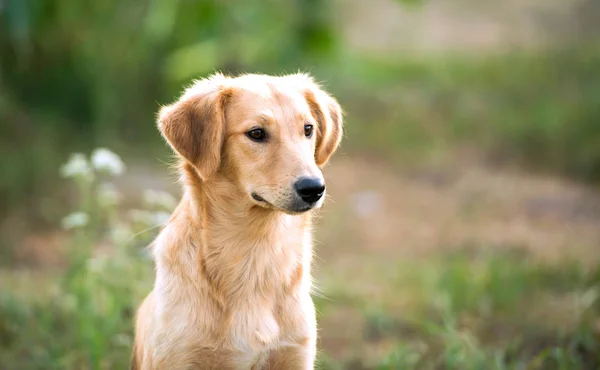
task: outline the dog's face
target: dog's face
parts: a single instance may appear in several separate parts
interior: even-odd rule
[[[320,206],[324,199],[325,183],[320,169],[338,147],[342,134],[342,115],[340,107],[336,101],[321,89],[306,75],[299,74],[280,77],[257,75],[247,75],[235,78],[229,78],[219,75],[198,82],[186,91],[178,102],[161,110],[159,121],[159,128],[174,150],[194,166],[202,179],[207,180],[214,176],[221,175],[237,185],[255,205],[279,210],[292,214],[304,212]]]

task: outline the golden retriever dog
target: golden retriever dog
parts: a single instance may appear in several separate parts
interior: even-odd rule
[[[152,245],[156,269],[155,286],[137,311],[135,337],[131,369],[182,369],[313,369],[316,353],[317,332],[314,306],[311,297],[311,213],[322,205],[325,194],[325,184],[321,170],[338,146],[342,137],[342,112],[338,103],[304,73],[277,77],[262,75],[246,75],[232,77],[217,74],[195,83],[176,102],[159,110],[158,125],[161,133],[180,159],[180,167],[184,190],[180,203]]]

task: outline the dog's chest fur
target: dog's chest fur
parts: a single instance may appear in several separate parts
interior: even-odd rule
[[[167,342],[179,342],[186,347],[209,348],[213,351],[230,353],[238,363],[251,366],[259,365],[268,355],[269,351],[304,341],[313,335],[311,305],[302,302],[310,302],[310,234],[308,227],[298,224],[298,218],[284,216],[260,238],[250,238],[246,232],[257,232],[250,230],[234,236],[219,232],[218,225],[212,225],[210,239],[222,248],[218,250],[202,243],[203,238],[197,235],[182,233],[175,234],[166,228],[156,244],[163,250],[155,250],[156,260],[159,265],[155,290],[158,318],[165,330],[173,335]],[[251,245],[247,245],[247,240],[257,240]],[[206,353],[198,353],[198,357],[205,357]],[[203,310],[198,311],[197,306],[203,306]],[[172,230],[182,230],[178,227]]]

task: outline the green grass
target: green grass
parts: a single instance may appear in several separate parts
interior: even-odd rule
[[[597,289],[599,288],[598,271],[592,271],[577,263],[554,265],[541,264],[530,259],[519,250],[499,252],[455,252],[442,255],[434,260],[379,262],[380,269],[397,269],[401,271],[394,280],[387,276],[365,275],[381,292],[382,299],[369,302],[362,293],[352,294],[352,287],[342,287],[335,282],[324,290],[333,294],[333,298],[319,300],[317,304],[323,320],[328,323],[338,310],[350,308],[357,311],[356,321],[350,325],[358,325],[363,336],[354,339],[357,346],[353,357],[332,359],[326,356],[326,368],[381,369],[596,369],[600,364],[598,333],[592,329],[598,319]],[[336,286],[346,291],[339,296],[335,295]],[[378,346],[388,348],[387,351],[376,350]],[[323,327],[323,331],[340,329]],[[332,278],[326,274],[325,281]]]
[[[417,57],[379,58],[351,57],[332,85],[347,111],[348,124],[346,145],[352,148],[371,149],[386,157],[398,157],[404,162],[443,158],[452,148],[464,146],[473,148],[496,160],[519,162],[533,168],[564,174],[580,179],[594,181],[600,180],[600,127],[597,123],[600,112],[600,75],[596,72],[600,55],[596,47],[581,48],[539,53],[523,53],[479,56],[455,55]],[[345,78],[339,75],[351,75],[352,79]]]
[[[319,366],[323,369],[474,369],[526,369],[561,370],[596,369],[600,367],[600,300],[600,269],[573,261],[550,264],[540,262],[522,249],[473,246],[469,248],[440,250],[433,258],[408,260],[341,250],[346,260],[338,265],[333,261],[317,271],[321,294],[315,296],[321,336]],[[87,220],[71,216],[63,225],[69,229],[68,264],[64,270],[44,270],[27,273],[22,270],[3,269],[0,276],[0,369],[127,369],[130,356],[135,309],[152,285],[152,264],[144,247],[153,233],[138,234],[142,230],[147,230],[170,205],[172,199],[153,192],[145,205],[145,212],[137,211],[133,219],[119,207],[119,196],[107,186],[115,169],[79,164],[79,172],[69,175],[78,190],[79,200],[76,211],[88,214]]]
[[[381,285],[383,300],[370,302],[360,292],[353,294],[352,286],[326,285],[334,277],[324,272],[325,298],[316,297],[316,303],[325,326],[321,325],[321,333],[326,336],[341,328],[325,324],[342,309],[355,311],[358,319],[348,325],[360,326],[361,337],[349,338],[356,350],[356,356],[333,357],[322,347],[321,369],[596,369],[600,364],[598,333],[593,331],[598,319],[598,272],[586,271],[578,264],[544,265],[505,253],[478,255],[459,253],[441,256],[434,261],[407,262],[397,261],[380,266],[402,271],[394,281],[375,275],[362,276]],[[136,306],[149,288],[152,273],[149,262],[135,253],[114,251],[101,266],[73,263],[63,275],[47,277],[55,283],[53,291],[39,300],[34,286],[25,294],[3,285],[0,297],[0,367],[7,369],[101,369],[126,368],[131,350],[133,314]]]

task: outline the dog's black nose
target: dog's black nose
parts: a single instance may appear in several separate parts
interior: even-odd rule
[[[296,191],[303,201],[307,203],[314,203],[318,201],[323,195],[325,190],[325,185],[321,179],[317,178],[302,178],[296,182],[294,186]]]

